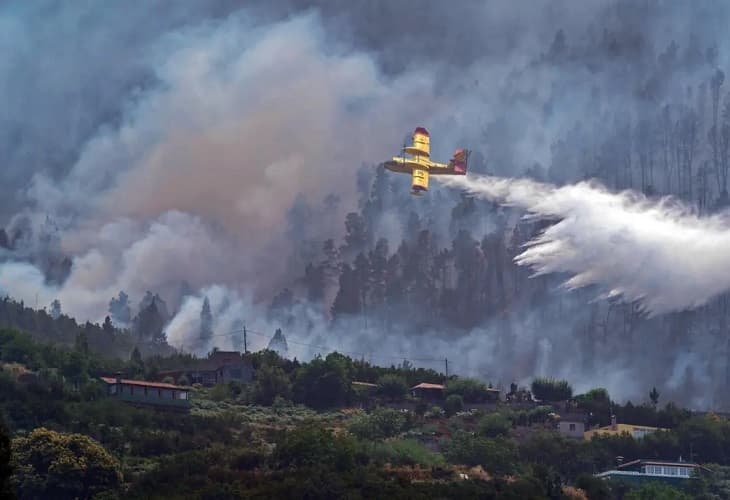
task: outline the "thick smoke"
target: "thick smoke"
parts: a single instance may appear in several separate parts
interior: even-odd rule
[[[299,195],[317,201],[336,191],[344,201],[342,209],[353,208],[355,169],[374,152],[396,150],[401,133],[421,118],[447,108],[445,99],[434,95],[432,79],[416,71],[393,79],[381,76],[371,57],[339,48],[328,41],[316,16],[310,15],[258,28],[243,14],[216,24],[183,31],[161,41],[157,49],[164,57],[154,74],[159,84],[130,101],[119,128],[101,131],[87,143],[69,174],[60,183],[39,173],[28,192],[35,208],[15,220],[40,220],[36,214],[53,213],[61,227],[60,252],[74,256],[70,275],[61,287],[42,295],[60,295],[65,310],[81,319],[99,320],[105,313],[104,303],[120,289],[137,298],[150,288],[173,296],[183,279],[195,289],[216,284],[238,287],[250,283],[255,291],[274,291],[277,275],[290,250],[284,239],[285,213]],[[6,273],[1,286],[20,299],[30,300],[20,285],[9,280],[18,273]],[[416,110],[406,104],[413,101],[425,103]],[[262,277],[261,268],[271,270]]]
[[[711,76],[729,63],[725,37],[728,15],[726,2],[605,1],[461,2],[394,2],[387,0],[252,1],[242,11],[237,1],[217,0],[189,3],[158,1],[116,6],[102,2],[48,2],[5,2],[0,8],[0,92],[7,98],[0,110],[0,221],[13,245],[0,249],[0,290],[39,308],[58,298],[64,310],[82,320],[102,321],[110,298],[123,289],[137,305],[148,289],[163,296],[174,316],[165,330],[172,345],[201,354],[214,345],[235,348],[236,337],[224,335],[246,323],[252,349],[265,347],[278,326],[288,335],[289,353],[303,359],[332,346],[386,365],[407,358],[429,359],[418,364],[442,369],[440,357],[449,357],[451,370],[506,384],[538,374],[569,377],[578,390],[604,383],[615,397],[640,397],[652,383],[696,405],[712,405],[714,396],[693,391],[689,379],[701,384],[724,378],[725,326],[698,327],[667,314],[641,324],[612,301],[589,302],[595,292],[551,290],[547,304],[515,305],[506,318],[492,319],[465,333],[427,327],[418,337],[379,329],[360,316],[331,325],[327,305],[297,301],[287,321],[266,316],[269,299],[302,276],[304,265],[320,256],[323,239],[341,240],[346,212],[364,208],[375,164],[397,152],[407,134],[419,124],[432,131],[434,158],[444,160],[459,146],[474,149],[471,171],[507,177],[529,176],[568,186],[561,188],[520,181],[501,181],[507,186],[532,186],[510,202],[559,220],[520,260],[542,272],[568,272],[571,286],[598,285],[657,314],[702,305],[726,288],[722,276],[724,227],[720,217],[697,216],[682,205],[626,194],[615,195],[592,184],[570,185],[583,178],[600,177],[612,189],[661,190],[698,201],[699,158],[707,159]],[[428,197],[416,201],[407,197],[408,178],[390,178],[372,220],[373,236],[386,238],[393,252],[407,236],[411,211],[444,249],[462,228],[478,239],[491,232],[510,234],[484,206],[456,221],[451,212],[461,192],[434,185]],[[632,123],[655,123],[663,106],[672,106],[661,131],[686,150],[697,144],[686,195],[678,164],[659,160],[677,153],[656,138],[632,141]],[[210,300],[216,337],[200,342],[200,311],[205,296]],[[685,109],[698,109],[697,136],[673,139],[687,131]],[[633,355],[667,345],[648,362]],[[649,155],[646,178],[630,175]],[[710,175],[709,199],[722,193]]]
[[[718,271],[730,267],[730,229],[726,215],[700,217],[683,203],[667,198],[652,200],[638,193],[629,191],[612,193],[599,184],[586,182],[558,187],[525,179],[509,179],[486,176],[470,176],[443,180],[446,185],[461,188],[475,195],[522,209],[536,216],[560,220],[527,244],[527,248],[515,258],[518,263],[533,267],[538,275],[558,272],[572,275],[565,284],[569,289],[597,285],[607,290],[606,296],[641,302],[648,312],[654,315],[697,308],[730,289],[730,275]]]

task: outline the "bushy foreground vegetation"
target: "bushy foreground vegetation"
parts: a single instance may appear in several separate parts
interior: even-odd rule
[[[210,388],[193,388],[191,412],[175,413],[131,407],[105,396],[97,376],[114,370],[146,376],[172,359],[132,357],[129,361],[100,359],[79,344],[69,351],[38,343],[18,331],[4,330],[0,332],[0,408],[6,429],[0,433],[0,492],[24,498],[386,498],[587,498],[680,498],[726,498],[730,491],[730,422],[714,415],[695,415],[669,405],[659,409],[653,402],[636,406],[613,403],[604,389],[573,397],[574,407],[591,412],[595,424],[603,424],[614,413],[633,422],[669,428],[636,441],[629,436],[597,437],[591,441],[571,440],[555,433],[552,406],[499,404],[490,409],[463,410],[468,404],[480,402],[486,386],[479,381],[444,377],[438,373],[404,367],[379,368],[334,353],[307,363],[286,360],[269,351],[251,355],[257,375],[253,385],[223,384]],[[682,456],[710,464],[704,477],[692,482],[691,492],[679,492],[660,485],[629,491],[624,487],[611,487],[591,474],[614,466],[617,455],[629,460],[637,458],[675,459]],[[419,403],[406,412],[394,401],[410,402],[405,388],[421,381],[446,382],[446,398],[441,402]],[[564,390],[564,382],[543,380],[541,391]],[[360,391],[352,380],[377,384]]]

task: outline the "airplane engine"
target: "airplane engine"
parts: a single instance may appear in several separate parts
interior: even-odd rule
[[[465,150],[459,149],[455,151],[452,161],[455,174],[465,175],[467,171],[467,158],[468,154]]]
[[[412,191],[415,195],[428,190],[429,176],[428,170],[419,168],[414,168],[412,174]]]

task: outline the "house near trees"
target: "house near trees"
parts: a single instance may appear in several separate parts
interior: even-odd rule
[[[175,382],[191,384],[199,383],[205,386],[212,386],[219,383],[236,382],[247,384],[253,381],[254,371],[251,361],[237,351],[222,351],[218,350],[209,354],[208,358],[195,365],[188,367],[183,367],[173,370],[159,371],[157,378],[161,381],[170,378]]]
[[[161,407],[171,409],[188,410],[190,406],[189,393],[187,388],[171,384],[138,380],[124,379],[117,377],[100,377],[106,386],[107,395],[128,403],[136,405]]]
[[[560,434],[566,437],[578,439],[583,439],[585,430],[586,415],[582,413],[562,413],[556,416],[557,420],[557,429]]]
[[[627,424],[617,423],[615,415],[612,415],[611,420],[611,425],[589,430],[584,433],[584,440],[591,440],[595,435],[608,436],[616,436],[624,434],[628,434],[635,439],[639,439],[657,431],[667,431],[668,429],[647,426]]]
[[[687,481],[698,476],[700,472],[706,469],[695,463],[683,462],[680,456],[680,461],[666,461],[651,459],[638,459],[619,465],[614,469],[597,474],[596,477],[610,481],[620,481],[630,485],[638,486],[650,482],[661,482],[680,487],[685,485]]]
[[[445,391],[445,386],[441,384],[424,383],[420,383],[415,386],[410,388],[410,394],[414,397],[429,401],[440,401],[444,399]]]

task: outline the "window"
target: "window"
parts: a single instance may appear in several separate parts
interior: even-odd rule
[[[575,431],[576,429],[576,424],[572,423],[570,423],[569,426],[569,430],[571,431]]]

